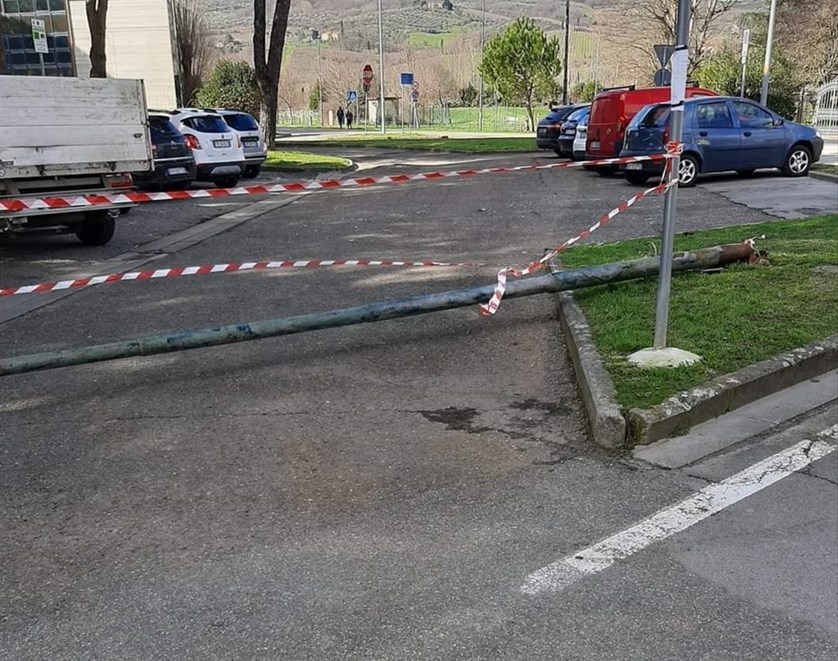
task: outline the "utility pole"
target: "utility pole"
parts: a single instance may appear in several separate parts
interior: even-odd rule
[[[771,0],[768,30],[763,71],[761,84],[760,103],[767,106],[769,82],[769,73],[771,64],[773,40],[776,14],[776,10],[777,0]]]
[[[563,105],[567,105],[568,101],[568,74],[569,52],[569,26],[570,4],[570,0],[565,0],[565,23],[564,46],[563,82]]]
[[[478,127],[478,132],[483,132],[484,128],[484,83],[482,75],[480,73],[479,92],[479,104]],[[485,43],[485,0],[482,0],[481,13],[481,28],[480,51],[480,63],[482,64],[483,58],[483,54]]]
[[[318,30],[317,37],[317,51],[318,73],[318,93],[319,97],[318,104],[320,126],[324,127],[323,102],[323,89],[321,59],[321,44],[322,38],[320,33]]]
[[[379,63],[380,73],[379,77],[380,95],[379,111],[381,116],[381,134],[386,133],[385,116],[385,109],[386,105],[385,98],[384,67],[384,49],[383,30],[382,7],[382,0],[378,0],[378,17],[379,39]]]

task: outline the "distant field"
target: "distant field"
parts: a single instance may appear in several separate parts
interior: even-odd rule
[[[435,33],[423,32],[414,32],[409,34],[407,41],[410,46],[422,48],[438,48],[446,44],[450,44],[463,35],[462,30],[451,30],[453,31]]]
[[[525,128],[526,114],[526,109],[522,107],[492,106],[485,106],[484,111],[484,130],[488,132],[523,132]],[[469,107],[450,108],[447,114],[441,112],[438,107],[432,116],[426,116],[426,123],[443,128],[462,131],[477,131],[479,127],[479,108]],[[537,119],[541,110],[537,109],[535,112]]]

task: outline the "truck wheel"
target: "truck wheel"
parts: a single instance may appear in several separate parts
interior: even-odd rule
[[[86,218],[79,227],[75,230],[75,234],[84,245],[93,246],[99,246],[106,245],[112,238],[115,232],[115,221],[108,212],[90,212],[86,214]]]

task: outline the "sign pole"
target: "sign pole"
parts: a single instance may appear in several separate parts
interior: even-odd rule
[[[765,55],[761,85],[760,102],[763,106],[767,105],[769,85],[769,75],[772,56],[773,39],[775,23],[777,0],[771,0],[768,31],[766,45]]]
[[[667,345],[667,337],[669,305],[678,186],[668,187],[665,196],[662,244],[661,253],[660,280],[657,295],[654,349],[664,349]],[[690,0],[679,0],[677,23],[676,47],[671,59],[671,140],[677,144],[681,143],[683,130],[684,106],[688,60],[689,28],[691,7]],[[670,161],[669,180],[678,179],[680,166],[680,156],[676,154]]]
[[[742,35],[741,72],[740,97],[744,97],[745,93],[746,75],[746,70],[749,47],[749,42],[750,30],[745,28]]]

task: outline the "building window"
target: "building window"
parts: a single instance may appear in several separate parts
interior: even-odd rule
[[[65,0],[0,0],[0,74],[19,75],[75,76],[69,25]],[[35,52],[30,21],[35,17],[45,22],[49,53],[43,54],[43,64],[41,55]]]

